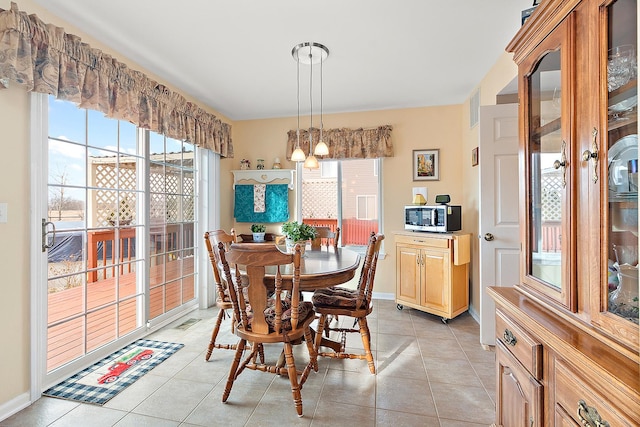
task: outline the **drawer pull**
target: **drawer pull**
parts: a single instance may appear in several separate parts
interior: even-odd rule
[[[579,400],[578,405],[577,414],[583,426],[588,427],[610,427],[609,423],[601,418],[596,409],[596,408],[588,406],[584,400]]]
[[[503,338],[506,344],[511,346],[515,346],[517,343],[517,339],[510,330],[506,329],[505,330],[503,336]]]

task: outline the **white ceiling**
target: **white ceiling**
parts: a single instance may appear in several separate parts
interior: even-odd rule
[[[299,43],[309,41],[322,43],[330,49],[330,55],[323,65],[324,82],[323,87],[324,113],[348,112],[455,104],[462,103],[494,64],[520,26],[521,10],[531,7],[533,0],[276,0],[189,0],[180,4],[163,0],[34,0],[41,6],[118,52],[116,58],[124,62],[128,58],[232,120],[240,120],[295,116],[297,111],[296,90],[296,64],[291,55],[292,48]],[[309,114],[308,88],[309,66],[301,65],[301,114]],[[319,79],[314,82],[314,110],[319,110]],[[320,74],[316,65],[315,78]]]

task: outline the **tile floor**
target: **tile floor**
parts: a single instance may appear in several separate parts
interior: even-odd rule
[[[418,426],[463,427],[486,426],[493,422],[495,407],[495,352],[484,350],[479,343],[479,326],[467,312],[443,325],[440,318],[412,309],[397,310],[394,301],[376,300],[374,310],[369,319],[378,375],[370,375],[366,361],[320,358],[318,373],[312,373],[302,391],[304,417],[298,418],[293,404],[288,378],[247,370],[238,377],[226,405],[221,400],[233,351],[215,349],[209,363],[203,360],[217,309],[197,311],[151,335],[150,339],[185,343],[183,348],[103,406],[99,406],[43,397],[26,409],[0,422],[0,426],[159,426],[286,426],[299,425],[316,427],[341,425],[364,426]],[[219,342],[236,342],[224,322]],[[190,318],[203,319],[184,331],[174,327]],[[359,334],[350,334],[349,346],[361,347]],[[305,346],[295,346],[299,363],[305,360]],[[266,357],[277,357],[281,348],[271,345]]]

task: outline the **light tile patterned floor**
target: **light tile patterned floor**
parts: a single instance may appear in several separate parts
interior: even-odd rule
[[[493,422],[495,407],[495,353],[482,348],[479,342],[479,326],[467,312],[443,325],[440,318],[412,309],[397,310],[394,301],[376,300],[374,310],[369,319],[378,374],[371,375],[365,361],[320,358],[318,373],[312,373],[302,391],[304,417],[298,418],[292,401],[288,378],[247,370],[236,380],[227,404],[222,404],[221,399],[233,351],[215,349],[209,363],[203,360],[217,309],[196,311],[148,338],[182,343],[186,346],[102,407],[43,397],[28,408],[1,422],[0,426],[178,426],[332,426],[341,425],[364,426],[418,426],[463,427],[486,426]],[[174,327],[190,317],[203,319],[185,330]],[[219,341],[236,342],[226,323]],[[348,345],[362,348],[359,334],[351,334]],[[302,363],[306,349],[296,345],[296,355]],[[281,347],[267,349],[267,357],[277,357]]]

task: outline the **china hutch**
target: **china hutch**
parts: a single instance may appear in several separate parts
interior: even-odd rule
[[[507,47],[518,67],[520,140],[521,254],[520,282],[513,288],[488,288],[496,303],[496,426],[640,426],[640,390],[638,308],[638,186],[637,0],[543,0]],[[560,242],[558,250],[546,243],[551,237]]]

